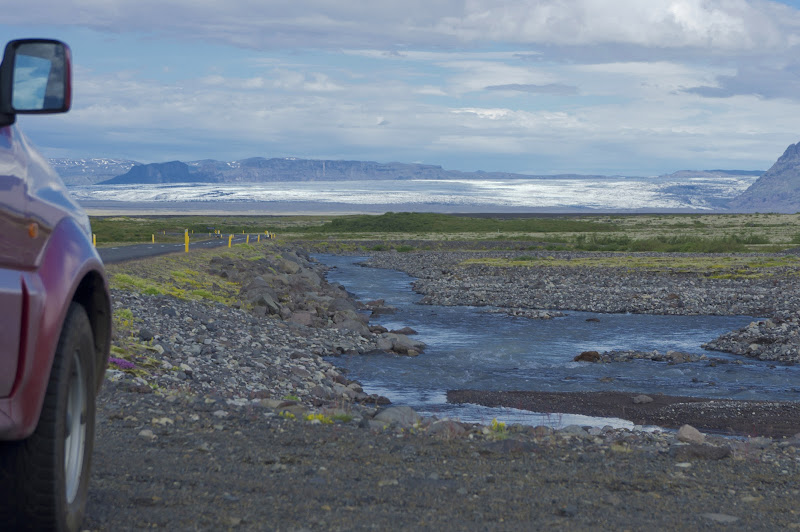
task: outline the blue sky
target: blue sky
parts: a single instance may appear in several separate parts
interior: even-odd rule
[[[8,39],[37,36],[63,39],[73,47],[74,71],[74,109],[66,115],[21,117],[19,123],[47,157],[114,157],[148,162],[206,159],[232,160],[253,156],[420,162],[452,169],[543,173],[657,175],[683,169],[767,169],[789,144],[800,142],[800,2],[755,0],[427,0],[385,1],[157,0],[30,0],[5,7],[0,31]]]

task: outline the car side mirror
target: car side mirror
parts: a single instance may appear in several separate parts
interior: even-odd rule
[[[71,105],[71,52],[67,45],[59,41],[44,39],[23,39],[9,42],[6,46],[0,70],[0,113],[11,116],[12,122],[14,114],[37,114],[60,113],[68,111]]]

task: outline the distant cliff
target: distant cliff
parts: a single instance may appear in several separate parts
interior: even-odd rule
[[[134,166],[126,173],[104,181],[100,184],[153,184],[176,183],[205,182],[215,182],[219,180],[198,172],[192,172],[190,166],[185,163],[178,161],[172,161],[163,163],[143,164]]]
[[[545,179],[572,178],[601,178],[605,176],[572,175],[574,174],[538,176],[499,172],[464,172],[444,169],[436,165],[396,163],[381,163],[369,161],[316,160],[292,158],[269,158],[255,157],[237,161],[225,162],[214,160],[204,160],[185,163],[177,161],[164,163],[138,164],[122,175],[101,182],[101,184],[213,183],[245,183],[319,181],[397,180],[474,179],[500,179],[537,177]]]
[[[437,165],[397,163],[381,163],[370,161],[318,160],[294,158],[272,158],[255,157],[227,162],[210,159],[188,162],[176,161],[145,164],[129,160],[103,159],[51,159],[50,161],[67,185],[210,183],[253,183],[331,181],[439,180],[484,180],[535,179],[539,181],[556,181],[563,179],[592,181],[615,180],[622,176],[585,175],[573,174],[543,175],[477,171],[469,172],[446,170]],[[727,200],[734,195],[721,189],[732,186],[731,178],[743,178],[750,183],[764,171],[732,170],[683,170],[656,178],[627,176],[631,179],[656,179],[665,183],[661,192],[682,201],[689,199],[700,208],[725,208]],[[719,190],[711,191],[717,181]]]
[[[791,213],[800,212],[800,142],[789,146],[773,166],[740,195],[729,203],[730,210],[740,212],[770,212]]]

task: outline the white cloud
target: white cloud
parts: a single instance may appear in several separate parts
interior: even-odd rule
[[[795,44],[799,14],[785,7],[765,2],[738,0],[600,0],[546,1],[533,4],[525,0],[515,0],[499,4],[490,0],[470,0],[463,14],[446,17],[437,23],[437,30],[443,34],[455,36],[465,41],[500,40],[507,42],[587,46],[602,43],[622,43],[640,46],[670,48],[695,47],[722,50],[747,50],[780,47]]]
[[[273,0],[82,0],[29,0],[4,6],[4,24],[27,24],[77,25],[114,33],[130,31],[151,32],[172,38],[213,40],[247,48],[264,49],[289,46],[312,47],[364,47],[371,44],[383,49],[411,48],[453,44],[503,42],[576,46],[615,43],[664,48],[707,48],[723,51],[775,49],[798,44],[799,12],[781,4],[758,0],[543,0],[533,3],[528,0],[447,0],[432,2],[426,0],[330,2],[326,0],[300,0],[289,2]]]
[[[4,7],[4,23],[71,25],[117,34],[144,34],[164,48],[201,42],[214,53],[195,71],[176,63],[164,72],[160,56],[151,72],[144,66],[112,66],[115,58],[106,58],[104,71],[77,66],[74,112],[45,123],[31,120],[32,132],[52,130],[75,141],[77,151],[94,142],[139,160],[234,158],[270,154],[388,160],[420,160],[468,169],[524,171],[617,171],[630,174],[657,167],[659,172],[674,171],[694,161],[742,161],[748,166],[762,166],[797,137],[796,116],[800,115],[800,81],[797,76],[800,11],[762,0],[527,0],[359,1],[334,3],[326,0],[287,2],[252,0],[31,0]],[[481,158],[499,161],[506,166],[482,166]],[[114,155],[82,152],[75,155]]]

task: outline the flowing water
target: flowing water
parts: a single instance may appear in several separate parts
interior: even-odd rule
[[[368,393],[378,393],[421,413],[484,422],[493,418],[529,424],[566,424],[571,423],[627,426],[627,422],[568,416],[539,415],[516,410],[446,404],[445,393],[450,389],[550,391],[599,391],[610,390],[739,399],[779,400],[800,400],[800,367],[779,365],[704,350],[699,346],[721,334],[747,325],[757,318],[745,316],[665,316],[634,314],[601,314],[567,311],[568,316],[549,320],[533,320],[488,312],[486,307],[454,307],[419,305],[420,296],[411,290],[412,278],[402,272],[358,266],[365,258],[316,255],[317,260],[332,267],[327,280],[340,283],[362,300],[382,299],[399,310],[394,314],[375,317],[370,321],[394,330],[408,325],[419,333],[415,338],[428,344],[423,354],[415,358],[384,354],[339,357],[332,362],[349,370],[349,377],[360,381]],[[706,361],[678,364],[641,360],[629,362],[598,364],[572,362],[575,355],[586,350],[606,351],[614,349],[660,351],[674,350],[745,362],[712,366]]]

